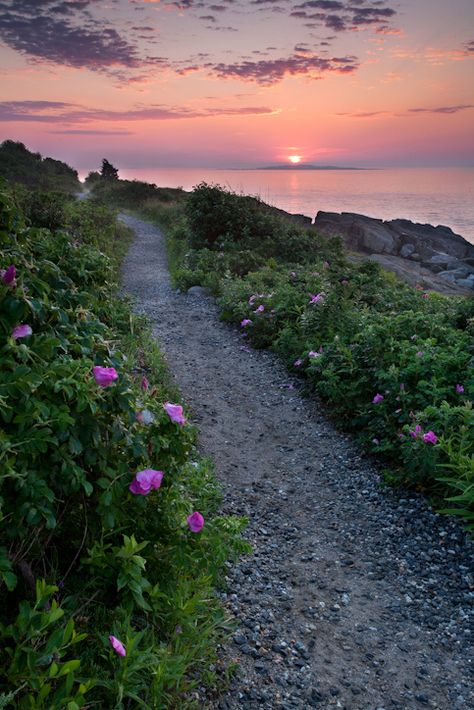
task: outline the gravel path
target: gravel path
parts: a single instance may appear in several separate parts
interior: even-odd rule
[[[472,563],[473,546],[457,524],[432,512],[421,499],[382,487],[376,466],[364,456],[350,438],[336,431],[315,400],[300,397],[298,387],[272,353],[247,350],[235,329],[220,322],[213,299],[176,293],[170,286],[164,243],[157,228],[127,215],[123,220],[137,232],[123,271],[124,289],[136,298],[137,310],[147,313],[200,431],[200,448],[214,459],[225,493],[226,511],[249,516],[248,536],[255,554],[228,570],[228,591],[221,596],[240,624],[226,655],[239,663],[242,669],[225,698],[203,701],[206,708],[344,708],[348,710],[383,710],[421,708],[464,710],[473,709],[472,660],[474,582]]]

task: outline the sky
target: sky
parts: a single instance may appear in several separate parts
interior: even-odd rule
[[[474,166],[474,0],[233,0],[0,0],[0,139],[20,140],[30,149],[66,161],[81,171],[98,168],[104,156],[122,168],[189,167],[251,167],[293,162],[346,166]]]

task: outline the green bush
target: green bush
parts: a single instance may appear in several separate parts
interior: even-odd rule
[[[31,189],[38,189],[44,192],[51,191],[58,191],[69,194],[73,194],[81,189],[77,172],[65,163],[48,157],[44,158],[38,153],[33,153],[26,148],[24,144],[10,140],[5,140],[0,146],[0,177],[12,183],[24,185]]]
[[[104,253],[115,249],[114,212],[88,204],[67,205],[65,228],[57,232],[27,227],[7,194],[0,195],[0,269],[16,266],[16,280],[0,278],[0,701],[19,708],[72,708],[94,705],[106,707],[187,707],[189,690],[203,682],[203,673],[214,659],[217,639],[228,624],[213,591],[225,560],[248,547],[239,538],[244,521],[215,515],[219,495],[210,463],[199,458],[194,450],[194,428],[171,421],[162,404],[177,397],[165,377],[163,362],[143,324],[115,294],[116,265]],[[138,496],[128,489],[138,471],[152,468],[165,471],[160,488]],[[94,374],[94,366],[113,368],[119,376],[110,386],[101,386]],[[198,509],[206,520],[200,534],[190,532],[185,518]],[[126,647],[125,659],[115,653],[107,637],[118,637]]]

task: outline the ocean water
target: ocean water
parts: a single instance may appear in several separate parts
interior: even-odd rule
[[[201,168],[158,168],[154,169],[119,170],[121,178],[143,180],[154,183],[158,186],[179,187],[189,190],[202,181],[217,183],[238,193],[253,195],[274,206],[293,213],[301,213],[314,218],[319,210],[338,212],[354,212],[382,219],[406,218],[416,222],[447,226],[474,244],[474,168],[418,168],[406,169],[394,168],[359,170],[324,170],[314,171],[288,170],[232,170]]]

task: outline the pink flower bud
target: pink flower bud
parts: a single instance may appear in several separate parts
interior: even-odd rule
[[[127,656],[126,655],[126,650],[124,646],[121,641],[114,636],[110,634],[109,639],[110,643],[115,652],[119,655],[123,657]]]
[[[1,275],[3,282],[7,285],[11,286],[15,286],[16,271],[16,267],[12,263],[6,270],[2,270]]]

